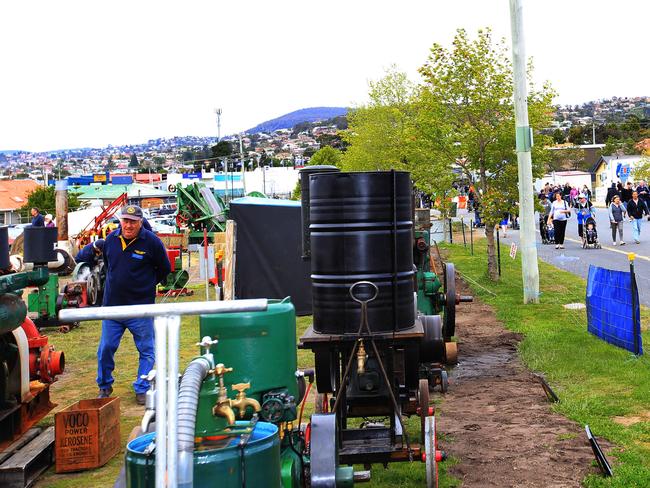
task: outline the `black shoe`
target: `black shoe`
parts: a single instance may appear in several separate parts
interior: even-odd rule
[[[135,395],[136,403],[139,405],[145,405],[146,399],[146,394],[144,393],[136,393]]]
[[[111,387],[107,388],[100,388],[99,391],[97,398],[108,398],[112,395],[113,389],[114,388]]]

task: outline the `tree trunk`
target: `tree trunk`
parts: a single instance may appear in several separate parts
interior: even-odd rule
[[[496,245],[494,233],[494,225],[489,224],[486,222],[485,226],[485,230],[487,241],[488,265],[488,274],[489,278],[493,281],[498,281],[499,279],[497,260]]]

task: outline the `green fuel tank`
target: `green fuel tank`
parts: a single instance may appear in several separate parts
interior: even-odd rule
[[[211,350],[216,363],[222,363],[233,370],[224,375],[224,383],[228,390],[228,397],[235,400],[237,393],[231,385],[250,383],[250,388],[245,391],[247,397],[258,401],[262,408],[260,415],[262,420],[276,423],[295,420],[298,395],[295,309],[289,298],[281,300],[270,300],[266,311],[258,312],[204,315],[200,316],[200,338],[207,336],[219,342]],[[197,414],[196,433],[197,437],[216,435],[227,426],[223,417],[214,416],[212,410],[218,399],[218,381],[203,381]],[[250,418],[252,411],[249,407],[244,418]]]
[[[194,452],[194,486],[217,486],[221,488],[239,488],[243,486],[256,487],[282,488],[281,470],[280,443],[278,429],[275,425],[259,421],[244,447],[240,447],[240,438],[236,436],[222,441],[221,447],[199,445]],[[149,488],[155,486],[155,452],[148,452],[147,448],[155,438],[155,433],[147,433],[127,443],[125,468],[127,488]]]

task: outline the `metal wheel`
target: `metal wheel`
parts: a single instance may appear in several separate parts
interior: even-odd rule
[[[448,390],[448,375],[447,371],[443,369],[441,372],[440,377],[440,390],[443,394],[447,392]]]
[[[438,471],[437,450],[436,425],[435,416],[428,416],[425,420],[424,438],[426,473],[426,484],[427,488],[438,488]]]
[[[423,443],[426,441],[426,426],[425,424],[429,414],[429,384],[427,379],[419,379],[418,400],[418,404],[420,413],[421,425],[421,432]]]
[[[310,445],[315,448],[310,450],[311,458],[310,469],[311,487],[316,488],[332,488],[336,487],[336,470],[338,463],[338,448],[336,418],[336,414],[314,414],[311,418],[311,438]]]
[[[98,300],[98,294],[100,285],[98,276],[94,272],[87,276],[87,295],[88,301],[90,305],[96,305]]]
[[[451,263],[446,263],[444,275],[445,303],[444,324],[444,334],[445,340],[449,341],[455,334],[455,319],[456,297],[456,290],[455,283],[456,279],[455,266]]]
[[[440,315],[426,315],[421,317],[424,333],[424,337],[421,343],[420,350],[420,358],[421,362],[441,362],[445,356],[445,345],[443,337],[443,324]]]

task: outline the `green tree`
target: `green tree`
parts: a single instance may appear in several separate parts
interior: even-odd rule
[[[566,137],[564,133],[561,129],[557,128],[553,131],[552,135],[553,141],[556,144],[562,144],[566,141]]]
[[[130,157],[130,161],[128,167],[131,168],[137,168],[139,167],[139,163],[137,155],[134,153],[132,153]]]
[[[329,146],[324,146],[313,155],[310,160],[308,164],[311,165],[332,165],[337,166],[340,164],[342,153],[336,149]]]
[[[647,182],[650,181],[650,151],[646,151],[637,167],[633,171],[633,177],[635,181],[643,180]]]
[[[376,82],[370,82],[369,103],[352,110],[348,115],[348,131],[344,133],[343,139],[349,146],[341,162],[343,170],[367,170],[408,169],[409,156],[415,121],[414,104],[417,87],[408,79],[406,73],[398,72],[394,66],[389,69],[384,77]]]
[[[113,159],[113,155],[109,155],[107,162],[104,168],[106,171],[110,171],[115,169],[116,168],[116,164]]]
[[[211,148],[212,153],[212,157],[229,157],[232,153],[232,146],[230,142],[226,141],[221,141]]]
[[[455,35],[451,50],[434,43],[427,63],[419,70],[424,79],[422,99],[426,124],[425,143],[419,146],[426,148],[434,160],[447,164],[451,159],[470,180],[475,180],[482,217],[485,223],[488,248],[488,274],[492,280],[498,279],[495,244],[493,230],[506,212],[514,211],[514,203],[518,200],[518,170],[515,149],[515,130],[513,100],[513,79],[511,62],[504,40],[493,45],[490,29],[479,30],[477,38],[472,41],[461,28]],[[528,110],[531,127],[548,127],[551,121],[553,92],[548,84],[538,91],[529,81]],[[537,132],[533,149],[533,177],[543,174],[544,147],[549,144],[550,138]],[[440,168],[433,165],[434,171],[441,175]],[[529,80],[533,68],[529,63]]]
[[[55,195],[55,186],[48,186],[38,188],[28,195],[28,199],[27,202],[19,211],[22,217],[29,218],[31,208],[35,207],[39,209],[42,214],[50,213],[55,216],[56,212]],[[76,210],[80,207],[81,203],[78,198],[78,194],[68,190],[68,207],[70,211]]]

